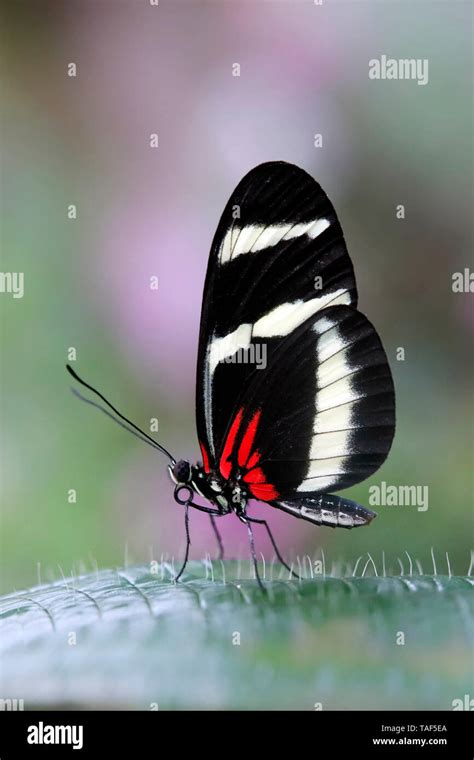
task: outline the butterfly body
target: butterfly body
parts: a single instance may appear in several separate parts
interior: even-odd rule
[[[186,461],[180,460],[174,468],[170,466],[169,471],[172,482],[178,487],[187,487],[213,505],[220,516],[234,513],[239,517],[246,516],[247,506],[252,495],[242,482],[242,473],[238,472],[234,479],[225,479],[218,473],[206,471],[200,463],[192,466]],[[368,524],[376,517],[376,513],[363,507],[356,502],[333,494],[319,494],[299,502],[280,502],[273,505],[293,516],[304,519],[317,525],[323,525],[334,528],[341,527],[348,529]],[[178,502],[185,504],[186,500]]]
[[[215,507],[222,516],[233,512],[238,515],[245,514],[249,494],[242,484],[239,475],[231,479],[225,479],[219,472],[206,472],[200,463],[191,466],[186,462],[189,467],[189,475],[182,466],[182,459],[175,468],[169,466],[169,471],[172,481],[178,486],[187,486]]]

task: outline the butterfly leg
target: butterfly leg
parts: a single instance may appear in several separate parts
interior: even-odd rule
[[[209,515],[212,521],[214,520],[214,516],[220,516],[223,514],[219,510],[208,508],[201,505],[197,504],[192,501],[193,491],[190,487],[182,485],[175,488],[174,495],[175,501],[179,504],[185,506],[185,521],[186,543],[185,557],[182,565],[178,573],[174,579],[175,584],[179,580],[187,564],[189,555],[189,548],[191,543],[189,529],[189,508],[190,506]],[[180,494],[181,490],[185,490],[187,494],[186,498],[182,498]],[[222,544],[220,540],[220,545],[222,548]]]
[[[213,514],[209,513],[210,520],[213,530],[215,534],[219,549],[218,559],[221,560],[224,558],[224,548],[221,536],[218,530]]]
[[[174,581],[176,584],[181,576],[187,564],[189,555],[190,540],[189,525],[189,505],[187,502],[185,505],[185,521],[186,543],[186,547],[184,560],[182,565],[177,575],[175,576]]]
[[[250,522],[258,524],[264,525],[269,537],[273,547],[278,560],[289,572],[293,576],[297,579],[301,580],[300,576],[286,563],[281,554],[279,550],[275,540],[269,527],[266,521],[261,519],[251,518],[247,516],[246,519]]]
[[[255,577],[261,589],[265,593],[267,593],[260,576],[258,569],[257,559],[256,555],[254,538],[252,529],[250,523],[249,519],[245,516],[239,514],[238,516],[240,521],[244,523],[247,527],[250,548],[254,569]]]

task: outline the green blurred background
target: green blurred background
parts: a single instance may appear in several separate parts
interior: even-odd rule
[[[279,514],[269,518],[286,556],[325,554],[328,570],[333,561],[352,562],[369,551],[380,569],[384,550],[388,571],[409,568],[405,550],[431,572],[433,546],[438,571],[446,572],[446,551],[454,573],[467,572],[472,544],[473,422],[472,294],[452,292],[452,274],[472,265],[472,7],[470,3],[312,2],[170,2],[83,0],[33,3],[11,1],[3,4],[3,149],[1,270],[25,273],[24,298],[0,294],[1,321],[2,449],[1,591],[7,591],[73,571],[181,555],[184,548],[183,515],[173,501],[164,459],[73,398],[64,366],[70,346],[78,352],[74,367],[138,424],[148,428],[152,417],[159,418],[159,437],[178,457],[198,458],[194,421],[194,380],[201,295],[210,242],[226,199],[243,174],[263,160],[282,159],[299,164],[316,177],[335,204],[356,270],[361,308],[377,326],[388,353],[397,389],[397,431],[392,451],[381,471],[345,494],[368,506],[371,483],[429,486],[429,508],[380,506],[378,518],[368,530],[350,532],[319,530]],[[368,61],[381,55],[429,59],[429,82],[368,80]],[[215,543],[204,515],[192,515],[192,557],[215,553]],[[221,525],[229,555],[247,557],[246,534],[231,516]],[[257,534],[259,549],[272,556],[264,535]],[[405,220],[396,219],[396,205],[405,205]],[[77,219],[68,219],[68,205],[77,205]],[[150,291],[149,279],[158,275],[159,290]],[[159,134],[159,148],[150,148],[151,133]],[[68,489],[77,490],[77,503],[68,503]],[[67,76],[70,62],[77,63],[77,77]],[[322,134],[323,146],[314,148],[314,134]],[[233,63],[240,63],[240,77],[231,76]],[[396,361],[397,348],[405,349],[405,361]],[[254,506],[259,517],[270,508]]]

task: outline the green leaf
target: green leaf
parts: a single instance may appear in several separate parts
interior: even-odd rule
[[[103,571],[11,594],[0,598],[0,637],[2,649],[1,697],[24,700],[25,709],[52,707],[163,709],[221,708],[238,709],[452,709],[452,701],[472,692],[471,658],[474,632],[473,580],[469,577],[423,576],[379,577],[322,577],[287,581],[287,572],[277,566],[267,568],[266,595],[252,578],[240,579],[242,572],[250,574],[247,563],[189,563],[183,583],[173,584],[173,568],[167,564]]]

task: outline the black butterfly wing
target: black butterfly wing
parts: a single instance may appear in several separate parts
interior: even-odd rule
[[[299,167],[283,162],[269,162],[256,167],[245,176],[234,191],[223,213],[212,244],[204,291],[198,354],[196,402],[197,427],[205,468],[209,470],[217,468],[235,427],[234,423],[247,389],[260,384],[259,374],[271,375],[257,366],[275,366],[273,358],[292,333],[322,309],[339,304],[357,306],[357,294],[353,270],[334,208],[317,182]],[[254,360],[261,357],[260,365]]]

